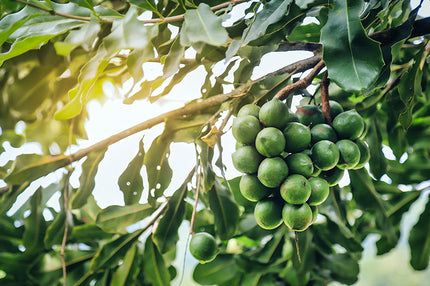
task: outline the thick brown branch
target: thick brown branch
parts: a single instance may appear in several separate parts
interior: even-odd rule
[[[321,59],[316,66],[314,68],[311,73],[304,78],[294,83],[287,86],[282,89],[273,97],[278,98],[281,100],[285,99],[287,96],[294,92],[302,90],[309,86],[312,82],[312,81],[324,67],[325,65],[324,63]]]

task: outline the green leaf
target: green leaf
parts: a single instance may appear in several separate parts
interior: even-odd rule
[[[377,120],[376,116],[371,116],[369,123],[369,129],[367,135],[367,141],[369,146],[370,154],[370,158],[369,162],[370,168],[371,173],[378,179],[387,172],[387,160],[382,150],[382,137],[380,127]]]
[[[51,248],[53,245],[57,244],[61,244],[63,238],[65,226],[65,223],[66,215],[64,211],[61,211],[54,219],[47,229],[46,232],[44,239],[44,244],[47,249]]]
[[[170,92],[177,84],[181,83],[184,78],[192,71],[199,67],[200,63],[196,61],[186,65],[184,67],[180,68],[178,72],[175,73],[169,83],[163,90],[161,93],[154,96],[149,97],[151,103],[156,101],[157,100],[161,97],[166,95],[170,93]],[[156,86],[162,83],[159,80],[155,82]],[[164,80],[166,78],[162,77],[160,77]]]
[[[14,32],[22,26],[28,21],[35,17],[37,17],[44,13],[38,9],[27,5],[18,12],[6,15],[0,21],[0,44],[2,45],[9,37]]]
[[[127,62],[128,72],[131,74],[135,81],[139,80],[143,77],[143,73],[142,64],[148,60],[154,58],[154,47],[149,44],[141,49],[135,49],[127,58]]]
[[[54,115],[57,120],[63,120],[72,118],[78,115],[81,111],[83,106],[86,102],[89,95],[95,84],[106,68],[113,57],[123,49],[141,49],[150,44],[150,40],[154,35],[156,31],[156,25],[150,26],[146,26],[137,19],[136,11],[133,6],[129,10],[124,18],[114,21],[111,34],[104,38],[102,43],[99,48],[96,55],[90,59],[88,63],[83,66],[78,79],[79,83],[75,88],[69,91],[70,102]]]
[[[320,34],[321,26],[317,24],[313,23],[310,23],[310,24],[298,26],[289,34],[288,39],[290,41],[298,41],[313,42],[318,43],[320,40]]]
[[[400,126],[396,126],[389,132],[388,133],[388,137],[389,145],[393,152],[396,157],[397,160],[399,160],[401,156],[405,153],[408,146],[408,144],[405,130],[401,127]]]
[[[414,62],[407,72],[402,75],[398,88],[400,98],[404,104],[406,109],[399,115],[399,121],[404,129],[408,129],[412,123],[412,113],[415,102],[416,96],[420,97],[422,94],[422,88],[421,84],[423,76],[423,68],[425,60],[429,52],[424,52],[424,49],[414,57]]]
[[[269,2],[264,5],[262,10],[257,14],[251,23],[243,32],[241,40],[234,40],[230,45],[226,53],[226,58],[232,58],[242,46],[246,46],[250,41],[258,39],[264,35],[269,25],[273,24],[279,21],[284,16],[287,14],[290,4],[293,0],[274,0]]]
[[[159,16],[162,17],[162,16],[157,9],[157,7],[154,1],[152,0],[127,0],[127,2],[128,2],[146,10],[147,10],[151,11],[155,13]]]
[[[331,275],[337,281],[350,285],[356,282],[358,278],[359,270],[359,265],[357,261],[350,255],[346,253],[341,253],[343,254],[338,254],[324,255],[324,260],[320,263],[332,272]]]
[[[85,161],[82,165],[82,173],[80,177],[80,186],[79,188],[72,198],[71,207],[74,209],[80,208],[86,204],[89,196],[90,196],[94,188],[95,184],[95,179],[100,161],[102,160],[107,149],[108,148],[97,150],[90,153],[87,157]]]
[[[165,60],[165,61],[163,69],[163,78],[167,78],[175,73],[179,68],[180,63],[183,56],[184,55],[185,47],[181,45],[179,37],[177,37],[173,43]]]
[[[80,225],[74,226],[71,232],[71,235],[75,238],[79,240],[84,240],[103,239],[108,239],[112,238],[113,234],[107,233],[105,232],[95,224],[82,224],[84,225]]]
[[[26,183],[25,183],[21,185],[11,185],[8,191],[0,196],[0,214],[3,214],[7,212],[13,205],[20,194],[25,191],[29,184],[27,181]]]
[[[143,180],[140,172],[143,164],[145,153],[144,147],[143,140],[139,140],[139,150],[135,156],[130,162],[127,167],[120,176],[118,180],[118,184],[120,189],[123,193],[125,205],[130,205],[138,203],[141,197],[143,189]]]
[[[149,186],[148,201],[151,205],[155,205],[155,200],[162,195],[165,189],[169,186],[173,173],[168,161],[168,157],[170,153],[170,140],[160,135],[153,142],[144,159],[144,163],[146,167]]]
[[[194,174],[194,168],[189,174],[182,185],[176,190],[168,202],[168,207],[166,211],[160,221],[154,234],[153,235],[153,239],[161,253],[165,253],[175,247],[176,244],[179,238],[178,229],[182,222],[184,217],[185,211],[185,199],[187,195],[188,188],[187,185],[191,180]]]
[[[383,64],[382,53],[378,43],[368,38],[360,22],[359,15],[363,5],[362,1],[356,0],[334,0],[333,7],[329,12],[327,22],[321,30],[321,42],[323,45],[323,58],[328,70],[330,78],[336,82],[339,86],[348,91],[359,91],[369,87],[377,78],[382,68]]]
[[[98,213],[96,221],[96,225],[106,232],[117,233],[127,233],[127,227],[142,220],[151,214],[154,210],[152,206],[148,204],[133,204],[135,205],[117,206],[115,205],[109,206]]]
[[[47,13],[32,16],[32,15],[22,17],[20,20],[18,17],[18,22],[12,25],[12,30],[0,34],[4,40],[4,36],[9,36],[8,41],[13,42],[9,50],[0,54],[0,67],[4,61],[22,54],[32,49],[37,49],[51,39],[70,30],[77,28],[86,23],[85,21],[65,18],[60,16],[50,15]],[[7,21],[12,19],[9,18],[3,23],[7,25]],[[2,24],[0,21],[0,27]]]
[[[190,9],[185,12],[184,21],[180,35],[180,42],[182,46],[190,46],[195,43],[202,42],[215,46],[220,46],[225,44],[228,40],[228,35],[226,29],[221,24],[221,18],[215,15],[207,4],[200,3],[197,9]]]
[[[110,241],[103,245],[97,253],[93,258],[90,265],[90,270],[94,272],[99,269],[108,266],[113,266],[117,264],[119,260],[123,259],[128,250],[135,244],[140,236],[143,232],[143,230],[137,230],[137,231],[123,235]]]
[[[138,252],[137,246],[134,244],[127,252],[124,257],[123,262],[115,271],[112,276],[111,284],[109,285],[116,286],[121,286],[132,285],[137,282],[135,280],[139,272],[139,266],[137,262],[139,261]]]
[[[56,192],[64,192],[65,182],[67,175],[63,176],[62,180],[58,183],[53,183],[49,185],[43,189],[43,195],[41,203],[42,206],[46,206],[47,203]],[[22,204],[20,208],[13,214],[14,218],[19,219],[23,218],[24,216],[24,212],[29,209],[30,209],[30,201],[28,200],[23,204]]]
[[[238,206],[235,202],[230,192],[216,179],[213,187],[207,192],[209,200],[210,207],[214,214],[215,224],[215,229],[217,233],[221,240],[227,240],[231,238],[235,233],[238,227],[239,219],[239,210]]]
[[[31,208],[30,209],[31,213],[25,220],[25,230],[23,236],[23,244],[25,247],[25,253],[30,256],[42,251],[44,248],[43,239],[45,235],[46,225],[43,215],[44,206],[41,205],[43,190],[40,186],[30,199]]]
[[[411,251],[411,258],[410,263],[412,267],[416,270],[423,270],[427,268],[429,263],[430,257],[430,200],[428,200],[424,210],[420,217],[418,221],[413,227],[409,235],[409,244]]]
[[[173,118],[167,119],[165,125],[165,129],[162,136],[169,137],[174,142],[179,142],[192,143],[201,135],[201,131],[204,124],[208,122],[213,115],[209,113],[204,113],[202,114],[190,115],[186,117],[178,118]]]
[[[23,183],[27,181],[31,182],[54,171],[67,165],[70,163],[70,158],[64,155],[52,156],[47,155],[31,154],[20,154],[16,159],[10,171],[4,179],[8,184],[19,184]]]
[[[387,208],[383,200],[380,195],[376,190],[370,177],[366,169],[362,168],[357,170],[350,170],[348,171],[351,183],[351,190],[355,200],[361,209],[371,211],[380,210],[384,216],[387,216]]]
[[[240,274],[239,269],[235,262],[233,255],[229,254],[219,254],[214,260],[208,263],[202,264],[198,264],[195,268],[193,274],[193,279],[198,283],[204,285],[217,285],[228,281],[236,276]]]
[[[81,46],[88,52],[91,48],[92,44],[96,39],[101,27],[99,22],[92,18],[90,22],[84,25],[79,29],[72,30],[63,41],[58,41],[53,44],[58,55],[69,56],[70,54],[76,47]]]
[[[143,268],[145,276],[151,283],[151,285],[157,286],[162,285],[170,285],[170,275],[165,263],[164,259],[156,245],[151,238],[151,236],[149,236],[146,241],[143,256],[144,263],[143,264]]]

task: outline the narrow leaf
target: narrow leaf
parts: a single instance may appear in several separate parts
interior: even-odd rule
[[[46,234],[44,238],[44,244],[47,249],[51,248],[53,245],[57,244],[61,244],[64,233],[65,225],[65,221],[66,215],[64,211],[61,211],[54,219],[47,229]]]
[[[386,205],[380,195],[376,190],[370,177],[366,169],[362,168],[357,170],[349,170],[349,175],[351,183],[351,190],[355,200],[360,207],[364,210],[373,210],[371,211],[380,210],[386,217],[387,215]]]
[[[17,157],[10,171],[6,176],[4,180],[9,184],[13,185],[23,183],[27,181],[33,181],[54,171],[69,164],[70,160],[68,156],[62,155],[54,156],[34,154],[22,154]]]
[[[406,129],[412,124],[412,110],[415,104],[415,100],[417,96],[421,96],[422,92],[422,88],[421,83],[423,75],[423,67],[425,59],[428,55],[428,51],[425,53],[423,48],[414,58],[414,63],[404,75],[401,78],[398,89],[399,94],[401,99],[405,106],[405,110],[399,115],[399,121],[403,128]]]
[[[146,241],[143,256],[144,263],[143,266],[144,273],[146,277],[151,283],[151,285],[157,286],[162,285],[170,285],[170,275],[167,268],[163,257],[155,244],[150,235]]]
[[[367,135],[367,141],[369,146],[370,154],[370,161],[369,159],[370,169],[371,173],[378,179],[384,174],[386,173],[387,169],[387,160],[382,150],[383,146],[382,145],[382,136],[380,127],[378,124],[377,118],[374,116],[370,118],[368,134]]]
[[[104,148],[90,153],[85,161],[82,165],[82,173],[80,177],[80,186],[78,190],[74,195],[72,199],[71,206],[74,209],[79,208],[85,205],[94,188],[95,184],[95,178],[98,168],[99,163],[103,158],[107,148]]]
[[[98,226],[106,232],[117,233],[127,233],[127,227],[144,219],[153,212],[153,207],[148,204],[133,204],[135,205],[119,206],[109,206],[98,213],[96,221],[97,226]]]
[[[202,264],[198,264],[195,268],[193,274],[193,279],[198,283],[204,285],[218,285],[228,281],[236,276],[240,274],[239,269],[235,262],[233,255],[229,254],[220,254],[212,261],[208,263]]]
[[[358,0],[334,0],[333,7],[329,12],[327,21],[321,31],[321,41],[323,45],[323,58],[328,70],[330,78],[334,80],[339,86],[348,91],[359,91],[369,87],[377,78],[383,66],[383,62],[382,53],[378,43],[368,38],[361,24],[359,15],[362,8],[363,2]]]
[[[124,257],[123,262],[115,271],[112,276],[111,285],[114,286],[122,286],[131,285],[135,283],[134,279],[135,280],[139,271],[137,262],[139,258],[138,255],[137,246],[133,245],[127,252]]]
[[[246,46],[250,41],[260,38],[264,35],[269,25],[273,24],[277,22],[284,16],[287,14],[290,4],[293,0],[274,0],[269,2],[264,5],[262,10],[258,13],[256,15],[252,22],[243,32],[241,40],[234,40],[230,45],[226,53],[226,57],[229,58],[233,57],[242,46]]]
[[[238,206],[235,202],[230,192],[216,179],[213,187],[208,191],[209,203],[210,207],[214,214],[215,222],[215,229],[219,237],[223,240],[227,240],[231,238],[235,233],[238,226],[239,218],[239,210]]]
[[[75,89],[69,91],[69,97],[71,100],[64,108],[55,114],[56,120],[63,120],[72,118],[76,116],[80,113],[83,106],[86,102],[87,98],[98,79],[102,74],[108,65],[110,60],[122,49],[141,49],[150,44],[150,40],[154,35],[156,31],[156,25],[152,26],[145,26],[142,22],[138,21],[135,7],[131,7],[124,18],[114,21],[111,34],[104,38],[102,43],[99,48],[96,55],[82,68],[78,79],[79,83]]]
[[[158,11],[155,3],[154,0],[128,0],[126,1],[142,8],[153,12],[160,16],[162,16]]]
[[[221,18],[215,15],[207,4],[200,3],[197,9],[190,9],[185,12],[184,21],[180,35],[180,42],[182,46],[190,46],[195,43],[202,42],[215,46],[219,46],[225,44],[229,38],[226,29],[221,24]]]
[[[104,244],[101,248],[93,258],[90,265],[90,270],[94,271],[104,267],[108,265],[111,266],[115,265],[119,260],[123,258],[125,254],[133,245],[136,242],[143,231],[138,229],[137,231],[123,235]]]
[[[183,219],[185,212],[185,199],[187,195],[187,186],[194,174],[194,168],[189,174],[182,185],[177,189],[168,202],[168,207],[166,211],[161,219],[153,236],[154,241],[157,245],[161,253],[165,253],[175,247],[176,244],[179,238],[178,229]]]
[[[146,167],[149,186],[148,198],[148,202],[153,205],[155,204],[155,200],[162,195],[165,189],[169,186],[172,176],[172,170],[170,166],[168,161],[168,157],[170,153],[170,140],[166,138],[161,135],[156,138],[153,142],[144,159],[144,163]]]
[[[130,162],[127,167],[120,176],[118,180],[118,185],[123,193],[125,205],[130,205],[138,203],[140,199],[143,189],[143,180],[140,172],[143,165],[144,158],[145,154],[144,145],[142,139],[139,142],[139,149],[137,153],[134,158]]]
[[[23,9],[15,13],[9,14],[3,17],[0,21],[0,46],[8,39],[11,34],[31,19],[35,17],[40,16],[42,12],[40,10],[30,6],[26,5]]]
[[[180,42],[179,38],[176,38],[171,47],[165,61],[163,69],[163,78],[167,78],[172,75],[179,69],[179,65],[182,58],[184,54],[185,48],[180,43]]]
[[[43,251],[44,247],[43,243],[43,239],[45,235],[45,231],[46,227],[44,218],[43,213],[44,206],[41,205],[43,190],[40,186],[30,199],[31,208],[30,209],[31,213],[25,220],[25,230],[23,236],[23,244],[25,247],[25,253],[29,255],[33,255],[38,252]]]
[[[331,270],[332,274],[331,274],[335,279],[341,283],[346,283],[344,284],[350,285],[356,282],[358,278],[359,269],[359,265],[357,260],[356,260],[350,255],[346,253],[340,254],[333,254],[324,256],[324,259],[322,263],[327,269]]]
[[[423,270],[427,268],[430,260],[430,200],[428,200],[424,210],[420,217],[418,221],[413,227],[410,233],[409,238],[409,244],[411,251],[411,258],[410,263],[412,267],[416,270]]]

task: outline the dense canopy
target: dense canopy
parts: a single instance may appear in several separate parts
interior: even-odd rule
[[[364,240],[371,234],[378,234],[377,255],[389,253],[399,242],[401,219],[414,203],[427,198],[430,184],[430,36],[430,18],[419,17],[421,4],[413,8],[407,0],[364,1],[354,0],[232,0],[125,0],[2,0],[0,4],[0,128],[0,281],[0,285],[161,285],[178,284],[183,277],[183,266],[174,265],[181,224],[191,233],[204,232],[215,238],[218,249],[207,256],[214,260],[200,262],[193,271],[194,282],[205,285],[325,285],[334,281],[350,285],[357,281]],[[175,88],[195,72],[205,77],[201,86],[189,86],[199,94],[177,109],[168,109],[152,118],[142,115],[142,122],[83,149],[78,143],[88,138],[84,125],[88,118],[88,103],[95,100],[103,104],[113,96],[121,99],[124,106],[140,103],[163,104],[181,96]],[[338,138],[324,141],[327,146],[341,149],[334,165],[319,173],[319,158],[310,137],[304,146],[291,145],[298,133],[287,135],[286,122],[296,121],[312,127],[315,119],[305,123],[303,117],[319,113],[321,124],[333,125],[340,140],[353,140],[371,155],[357,169],[359,157],[351,164]],[[136,153],[112,187],[123,194],[123,202],[103,208],[96,203],[93,194],[98,167],[113,144],[140,132],[144,135],[158,126],[163,128],[148,147],[141,138],[128,147]],[[265,195],[266,189],[278,188],[288,175],[285,170],[275,173],[273,165],[268,166],[264,177],[255,175],[264,156],[299,173],[306,164],[305,176],[296,174],[296,179],[306,183],[309,176],[310,185],[330,183],[329,192],[313,198],[311,208],[305,202],[313,192],[308,186],[305,201],[280,193],[293,203],[284,208],[284,220],[263,221],[253,210],[277,209],[282,197],[277,193]],[[417,271],[428,268],[430,253],[430,206],[429,202],[408,234],[411,267]],[[234,167],[242,169],[250,183],[267,184],[246,199],[240,176],[232,178],[232,167],[224,162],[233,155],[223,151],[223,135],[253,138],[238,144],[237,149],[260,158],[253,170],[239,155]],[[170,159],[171,145],[178,142],[187,143],[195,149],[194,165],[178,187],[169,192],[173,175],[182,165]],[[265,55],[279,55],[279,60],[297,57],[297,51],[307,52],[308,57],[278,69],[267,67],[263,76],[254,76]],[[344,126],[331,116],[334,100],[359,119]],[[5,152],[36,142],[40,148],[40,153],[23,153],[4,163]],[[253,145],[259,129],[252,135],[254,128],[263,128],[278,136],[273,144],[258,137],[257,152]],[[238,113],[243,106],[253,104],[258,107],[277,100],[283,104],[264,113],[253,107]],[[232,127],[234,119],[250,116],[257,127]],[[301,204],[308,222],[300,224],[289,216]],[[340,185],[327,179],[330,171],[340,175],[346,183]],[[150,74],[148,63],[156,65],[163,71],[158,77]],[[77,187],[69,181],[76,169],[82,169]],[[266,178],[274,173],[279,180],[274,188]],[[296,102],[312,107],[297,108]],[[56,196],[58,207],[51,204]],[[298,158],[305,158],[301,166]]]

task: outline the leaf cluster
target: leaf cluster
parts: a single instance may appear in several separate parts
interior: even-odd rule
[[[169,285],[182,271],[174,266],[180,226],[192,223],[193,232],[205,231],[217,237],[220,253],[213,261],[195,266],[193,278],[197,283],[216,285],[324,285],[333,281],[349,285],[357,282],[363,241],[370,234],[378,234],[377,255],[387,253],[399,244],[401,218],[416,202],[426,198],[430,173],[429,20],[417,17],[419,9],[411,10],[409,1],[309,0],[234,1],[168,0],[86,1],[3,0],[0,5],[0,152],[32,142],[39,143],[43,154],[22,154],[0,167],[0,249],[0,285]],[[229,128],[229,120],[246,103],[263,104],[285,87],[299,80],[305,71],[314,68],[322,59],[326,68],[307,83],[312,89],[295,90],[285,101],[291,106],[293,97],[301,97],[304,102],[321,103],[320,81],[325,72],[330,80],[329,95],[346,109],[355,109],[366,119],[371,158],[365,169],[349,170],[350,185],[331,187],[329,198],[321,207],[318,222],[298,236],[301,258],[297,253],[293,235],[283,226],[271,231],[261,229],[256,223],[252,211],[255,206],[240,195],[238,177],[233,179],[223,161],[229,155],[223,152],[222,136]],[[190,99],[183,107],[157,116],[85,149],[66,155],[68,148],[86,137],[87,103],[95,99],[102,104],[113,96],[130,105],[138,101],[160,104],[179,97],[175,89],[187,76],[202,71],[204,79],[197,96]],[[146,130],[164,122],[163,131],[146,147],[141,138],[134,146],[136,154],[117,179],[125,204],[99,208],[93,195],[97,172],[110,145],[137,132]],[[427,269],[429,261],[429,216],[430,206],[429,202],[409,234],[410,263],[415,270]],[[195,164],[181,186],[169,194],[173,174],[180,164],[170,161],[171,145],[178,142],[186,143],[195,148]],[[298,51],[312,52],[314,56],[270,72],[256,80],[253,74],[265,55]],[[69,183],[72,162],[82,167],[78,188]],[[163,73],[152,79],[144,68],[149,64],[157,64]],[[36,180],[54,172],[59,177],[45,188]],[[32,193],[21,206],[12,210],[23,192]],[[60,192],[59,209],[49,204]],[[133,87],[124,92],[124,86],[130,83]]]

